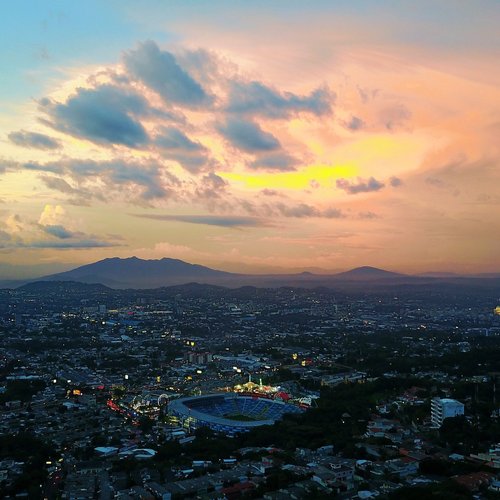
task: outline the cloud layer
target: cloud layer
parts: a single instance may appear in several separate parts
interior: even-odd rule
[[[367,264],[402,268],[417,261],[424,272],[444,265],[463,269],[468,265],[488,267],[498,264],[497,219],[500,154],[497,138],[500,131],[498,74],[487,45],[481,46],[481,67],[492,71],[479,71],[478,55],[439,45],[446,54],[435,55],[431,39],[393,43],[408,27],[384,21],[385,31],[372,22],[356,23],[348,17],[334,23],[326,10],[311,23],[305,15],[292,20],[287,12],[280,13],[284,22],[259,20],[257,29],[196,22],[195,15],[180,38],[161,37],[163,44],[149,40],[128,45],[99,64],[58,68],[57,78],[44,81],[44,92],[30,103],[23,103],[17,116],[1,115],[2,157],[0,163],[0,248],[14,260],[14,248],[55,260],[51,250],[87,249],[92,258],[140,249],[170,250],[201,258],[220,255],[234,263],[242,259],[267,265],[313,263],[345,266]]]
[[[6,229],[0,231],[0,250],[10,252],[20,249],[81,249],[108,248],[120,246],[122,242],[114,238],[101,238],[95,235],[71,228],[76,222],[70,218],[62,206],[46,204],[37,221],[22,218],[19,214],[11,213],[3,216],[3,225]]]
[[[45,150],[55,150],[61,148],[61,142],[44,134],[20,130],[22,131],[12,132],[8,135],[8,139],[17,146]]]
[[[124,54],[124,63],[131,76],[138,79],[161,96],[167,105],[180,105],[194,108],[209,105],[213,100],[193,77],[179,65],[174,55],[168,51],[160,50],[157,44],[151,40],[140,44],[138,48]]]
[[[101,144],[118,144],[134,148],[146,144],[149,139],[147,133],[136,116],[146,114],[148,105],[143,97],[115,86],[103,85],[92,89],[79,88],[65,103],[57,103],[44,98],[40,102],[40,108],[49,117],[42,121],[58,131]]]

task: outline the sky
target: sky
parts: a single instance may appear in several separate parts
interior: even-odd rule
[[[500,4],[497,0],[343,1],[260,1],[74,0],[5,0],[0,21],[4,42],[0,48],[0,278],[22,278],[67,269],[109,257],[174,258],[230,271],[252,272],[339,271],[366,264],[408,274],[435,271],[466,273],[500,272]]]

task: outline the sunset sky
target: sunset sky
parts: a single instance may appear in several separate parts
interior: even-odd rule
[[[382,1],[226,1],[23,0],[4,2],[0,22],[3,41],[0,54],[0,278],[26,277],[66,269],[108,257],[177,258],[229,271],[280,272],[311,270],[339,271],[366,264],[400,272],[446,271],[471,273],[500,272],[500,1]]]

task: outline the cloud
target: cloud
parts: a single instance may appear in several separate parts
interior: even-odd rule
[[[147,115],[150,111],[147,101],[141,96],[116,86],[108,85],[102,85],[92,89],[78,88],[75,94],[69,97],[63,105],[43,98],[40,102],[40,109],[48,115],[49,119],[42,119],[42,122],[62,132],[100,144],[106,144],[123,145],[134,148],[147,144],[149,139],[144,127],[134,116]]]
[[[60,205],[46,204],[43,209],[37,222],[28,220],[23,220],[16,214],[10,214],[3,221],[4,230],[0,231],[0,248],[5,250],[26,249],[32,248],[45,249],[98,248],[119,246],[115,238],[108,238],[104,239],[94,235],[68,228],[75,224],[69,218],[64,208]]]
[[[251,153],[267,151],[275,151],[281,149],[281,145],[278,139],[268,132],[263,131],[259,125],[253,122],[235,118],[229,118],[225,123],[217,125],[217,130],[234,146],[243,151]]]
[[[355,194],[367,192],[371,192],[378,191],[384,187],[384,183],[377,180],[373,177],[366,179],[358,178],[356,183],[350,182],[346,179],[342,178],[337,180],[336,183],[337,188],[344,190],[347,194]]]
[[[89,205],[89,201],[94,197],[104,201],[102,194],[95,189],[86,189],[82,187],[78,187],[76,188],[72,186],[64,179],[60,177],[54,177],[42,175],[39,178],[48,188],[63,193],[63,194],[74,195],[74,198],[66,200],[70,203],[76,205]]]
[[[59,205],[46,204],[38,220],[38,224],[42,226],[51,225],[59,225],[65,221],[66,217],[66,213],[63,207]]]
[[[213,98],[206,93],[202,86],[181,67],[172,53],[160,50],[154,41],[145,41],[136,49],[125,53],[123,57],[126,68],[130,74],[158,93],[167,104],[175,104],[195,108],[205,106],[211,103]]]
[[[198,142],[194,142],[178,129],[173,127],[166,127],[161,130],[161,132],[155,139],[155,143],[167,151],[189,151],[189,152],[206,150],[206,148]]]
[[[59,177],[54,177],[43,175],[41,175],[40,178],[45,185],[50,189],[56,190],[66,194],[73,194],[82,195],[87,198],[91,196],[90,193],[77,189],[73,188],[67,181]]]
[[[165,221],[184,222],[186,223],[219,226],[224,227],[257,227],[269,225],[269,223],[264,219],[256,217],[245,216],[215,215],[168,215],[146,214],[130,214],[136,217],[160,221]]]
[[[253,169],[261,169],[283,171],[292,171],[296,170],[295,165],[298,163],[296,159],[284,152],[278,152],[274,153],[261,155],[254,160],[255,161],[250,162],[248,166]]]
[[[162,184],[160,170],[157,166],[153,165],[145,166],[138,168],[133,164],[121,163],[117,169],[117,165],[111,162],[108,165],[108,170],[107,174],[110,182],[120,185],[127,185],[127,184],[143,186],[143,190],[140,196],[143,200],[152,200],[158,198],[164,198],[168,196],[169,192]]]
[[[150,202],[156,199],[165,199],[174,195],[174,187],[179,187],[181,182],[160,163],[150,160],[115,159],[108,161],[80,160],[62,160],[43,164],[33,163],[29,165],[31,169],[38,169],[42,171],[54,171],[70,177],[79,185],[78,189],[72,188],[67,181],[61,179],[42,177],[47,186],[62,192],[78,195],[85,199],[96,198],[106,202],[113,199],[112,194],[123,191],[128,191],[127,201],[131,202]]]
[[[17,245],[16,248],[26,248],[49,249],[79,249],[100,248],[104,248],[121,246],[123,245],[113,242],[96,240],[92,239],[87,240],[65,241],[47,241],[43,240],[37,241],[25,242]]]
[[[276,208],[280,213],[282,215],[286,217],[294,217],[298,218],[309,217],[315,217],[319,214],[318,210],[314,207],[305,203],[301,203],[296,205],[292,206],[281,204],[277,204]]]
[[[322,217],[330,219],[335,218],[344,218],[345,214],[339,209],[335,208],[330,208],[323,210],[323,211],[321,215]]]
[[[264,188],[266,189],[261,190],[261,192],[263,195],[272,197],[277,196],[282,196],[280,192],[279,194],[279,191],[272,189]]]
[[[228,186],[228,182],[218,175],[212,172],[211,172],[202,178],[198,188],[196,190],[196,196],[199,198],[212,199],[219,198],[221,194],[225,192]]]
[[[403,181],[399,178],[395,176],[391,176],[393,177],[390,177],[389,182],[392,187],[400,187],[403,183]]]
[[[0,174],[6,172],[10,170],[15,170],[19,168],[19,163],[11,160],[7,160],[4,158],[0,158]]]
[[[8,135],[8,139],[13,143],[18,146],[29,148],[32,148],[44,150],[52,150],[61,148],[62,146],[61,142],[44,134],[20,130],[22,131],[12,132]]]
[[[197,173],[202,169],[210,164],[209,151],[205,146],[198,142],[192,140],[180,130],[174,127],[164,127],[159,132],[154,141],[156,146],[161,150],[163,156],[168,159],[174,160],[191,173]]]
[[[365,212],[360,212],[358,213],[358,217],[361,219],[366,219],[368,220],[375,219],[379,218],[379,215],[371,211],[363,211]]]
[[[32,241],[24,242],[19,245],[23,247],[46,248],[86,248],[116,246],[118,245],[111,241],[105,241],[93,235],[89,235],[82,232],[69,229],[68,225],[74,225],[68,216],[65,209],[60,205],[56,205],[46,204],[38,220],[38,226],[42,232],[52,237],[56,238],[56,241],[35,239]]]
[[[68,222],[68,217],[64,208],[60,205],[56,205],[46,204],[39,218],[38,223],[39,228],[47,235],[63,240],[74,238],[87,238],[87,236],[83,233],[71,230],[66,227],[66,223]]]
[[[65,228],[61,225],[45,225],[47,226],[42,226],[44,232],[45,232],[50,235],[60,239],[68,239],[73,237],[74,233]]]
[[[425,178],[425,183],[434,187],[441,188],[447,188],[448,184],[444,181],[443,180],[436,177],[435,177],[430,176]]]
[[[288,205],[281,203],[277,203],[269,208],[273,211],[277,211],[279,215],[286,217],[297,218],[308,218],[312,217],[332,219],[342,218],[345,217],[344,213],[339,209],[331,207],[323,210],[305,203],[300,203],[296,205]]]
[[[122,246],[121,244],[109,241],[91,240],[93,239],[72,241],[64,240],[42,240],[26,241],[18,240],[14,241],[10,240],[4,240],[0,237],[0,249],[5,250],[13,250],[25,248],[49,249],[62,250],[75,248],[74,249],[104,248]]]
[[[216,53],[205,49],[199,48],[194,50],[179,50],[175,55],[177,63],[196,81],[205,86],[218,85],[226,79],[231,77],[229,75],[237,71],[236,65],[221,57]]]
[[[387,130],[393,131],[404,126],[411,117],[412,115],[410,111],[406,107],[402,105],[397,105],[393,106],[387,107],[379,111],[379,119]]]
[[[12,236],[7,232],[2,230],[0,230],[0,247],[4,244],[11,241],[12,240]]]
[[[234,113],[271,118],[286,118],[293,114],[304,112],[319,116],[331,113],[331,107],[336,95],[326,87],[316,89],[306,96],[301,96],[288,92],[281,92],[258,81],[245,82],[237,81],[231,81],[226,111]]]
[[[11,214],[7,216],[7,217],[4,221],[5,230],[6,229],[10,232],[11,236],[13,234],[19,233],[23,230],[24,226],[23,222],[18,214]]]
[[[44,172],[48,172],[58,174],[62,174],[63,170],[60,165],[56,164],[42,164],[34,162],[23,163],[22,168],[27,170],[31,170]]]
[[[343,126],[348,129],[353,131],[357,131],[360,130],[365,127],[365,124],[363,120],[358,117],[354,116],[352,116],[350,120],[342,122]]]

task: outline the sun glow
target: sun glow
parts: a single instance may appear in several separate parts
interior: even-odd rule
[[[226,172],[218,173],[221,177],[235,184],[239,184],[243,187],[254,189],[278,189],[299,190],[308,189],[312,187],[331,187],[338,178],[355,176],[357,173],[357,167],[348,164],[344,165],[330,165],[321,164],[317,165],[311,165],[299,171],[285,172],[246,173]]]

